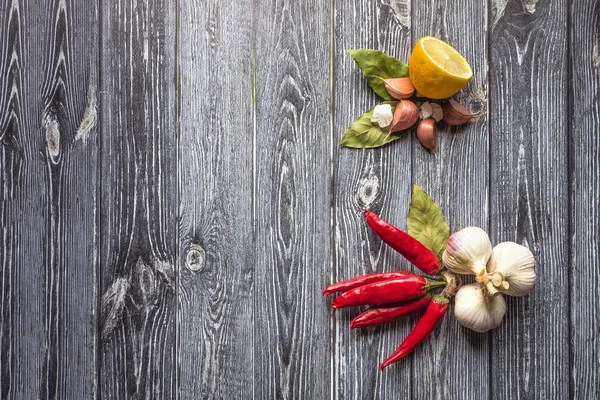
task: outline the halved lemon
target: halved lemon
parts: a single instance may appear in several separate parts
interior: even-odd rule
[[[434,37],[426,36],[418,40],[414,48],[409,61],[409,72],[411,80],[419,95],[435,99],[441,99],[450,97],[456,93],[465,86],[472,76],[472,71],[468,63],[461,54],[449,45],[441,40]]]

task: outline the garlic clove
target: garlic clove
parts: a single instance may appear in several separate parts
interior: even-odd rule
[[[477,227],[467,227],[457,232],[450,236],[447,242],[446,248],[442,256],[443,262],[447,269],[454,273],[463,274],[470,274],[479,275],[482,271],[485,273],[486,264],[492,252],[492,248],[490,240],[486,232]]]
[[[431,117],[433,112],[433,108],[430,102],[426,101],[421,105],[420,110],[421,108],[421,118],[423,119],[427,119]]]
[[[455,299],[454,314],[460,324],[468,328],[478,332],[486,332],[499,326],[506,312],[506,302],[501,294],[491,297],[487,293],[478,283],[472,283],[461,287],[456,294]]]
[[[435,153],[436,135],[436,127],[434,119],[425,119],[421,120],[417,127],[416,133],[419,141],[422,145],[431,151]]]
[[[460,125],[465,123],[471,120],[475,116],[468,109],[459,103],[454,100],[450,99],[443,107],[443,118],[445,122],[449,125]]]
[[[393,115],[392,110],[390,104],[382,104],[375,106],[371,119],[371,123],[377,123],[380,127],[384,128],[390,125],[393,119]]]
[[[389,94],[394,98],[399,100],[406,99],[410,98],[413,94],[415,92],[415,88],[410,78],[391,78],[384,80],[384,84]]]
[[[432,112],[431,117],[437,122],[441,121],[443,118],[443,110],[441,106],[439,104],[435,103],[429,103],[431,104]]]
[[[494,247],[490,258],[487,264],[487,271],[493,276],[492,282],[498,291],[511,296],[523,296],[529,293],[535,285],[535,260],[531,251],[525,247],[513,242],[503,242]],[[498,286],[494,280],[494,277],[499,275],[503,278]]]
[[[418,118],[418,109],[416,105],[411,101],[407,100],[400,100],[396,106],[391,127],[389,132],[396,132],[409,129],[411,127],[417,122]]]

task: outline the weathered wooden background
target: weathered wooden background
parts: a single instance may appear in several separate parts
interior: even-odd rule
[[[101,0],[1,0],[0,15],[0,399],[178,398],[267,399],[534,399],[600,398],[600,49],[600,0],[329,0]],[[382,373],[377,367],[417,322],[415,317],[382,327],[350,332],[348,325],[356,310],[331,311],[320,292],[328,283],[359,274],[410,267],[405,260],[380,242],[363,223],[362,210],[368,207],[404,229],[412,182],[417,182],[443,207],[452,231],[471,224],[487,229],[494,243],[510,239],[526,245],[536,254],[538,277],[535,291],[525,298],[508,298],[508,313],[501,327],[485,335],[462,329],[450,314],[435,333],[411,356]],[[426,152],[411,135],[377,150],[350,150],[336,146],[346,126],[377,101],[346,50],[364,47],[379,49],[406,60],[416,40],[427,33],[447,40],[470,60],[475,77],[458,98],[484,116],[465,128],[440,131],[437,158]]]

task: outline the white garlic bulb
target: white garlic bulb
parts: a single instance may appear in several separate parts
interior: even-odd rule
[[[474,274],[476,275],[485,270],[486,264],[492,252],[492,248],[490,240],[486,232],[477,227],[467,227],[455,233],[449,237],[446,248],[443,254],[443,262],[447,269],[458,274]]]
[[[461,287],[456,294],[454,309],[454,314],[460,324],[468,328],[478,332],[486,332],[499,326],[506,312],[506,304],[502,294],[494,296],[489,296],[486,290],[478,283],[472,283]]]
[[[525,247],[513,242],[503,242],[494,247],[490,258],[487,264],[487,270],[492,281],[497,290],[511,296],[523,296],[529,293],[532,289],[535,283],[535,260],[531,251]],[[494,280],[495,275],[498,279]]]

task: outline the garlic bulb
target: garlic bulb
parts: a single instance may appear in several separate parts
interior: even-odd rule
[[[487,271],[492,278],[492,282],[500,292],[513,296],[523,296],[529,293],[532,289],[535,283],[535,262],[534,257],[531,251],[525,247],[513,242],[503,242],[494,247],[492,254],[487,264]],[[493,279],[497,276],[496,283]]]
[[[485,274],[486,264],[492,252],[492,248],[490,240],[486,232],[477,227],[467,227],[455,233],[449,237],[446,248],[443,254],[443,262],[447,269],[454,273],[463,274],[480,274],[483,270]]]
[[[493,296],[489,296],[484,288],[478,283],[472,283],[461,287],[456,294],[454,310],[454,314],[460,324],[477,332],[486,332],[499,326],[506,312],[506,304],[502,295]]]

